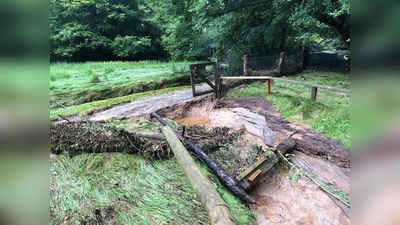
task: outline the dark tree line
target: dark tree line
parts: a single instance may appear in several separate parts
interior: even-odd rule
[[[243,54],[258,55],[272,55],[284,51],[289,53],[299,51],[299,46],[306,45],[322,48],[330,48],[344,46],[350,49],[350,4],[349,0],[206,0],[70,0],[50,0],[50,50],[51,60],[87,61],[92,60],[132,60],[155,59],[190,60],[204,60],[210,57],[221,57],[225,55],[236,57]]]

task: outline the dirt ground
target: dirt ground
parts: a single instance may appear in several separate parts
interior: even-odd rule
[[[228,108],[241,107],[246,108],[255,113],[262,115],[266,118],[267,126],[277,134],[277,143],[281,142],[291,134],[297,132],[292,138],[296,138],[295,152],[296,156],[300,154],[305,155],[301,158],[307,157],[306,161],[310,164],[318,165],[322,163],[327,166],[322,168],[329,175],[323,176],[317,174],[327,180],[335,182],[335,188],[350,196],[350,156],[349,151],[344,149],[340,143],[325,138],[319,133],[313,130],[308,125],[290,122],[284,119],[274,108],[272,104],[261,97],[220,100],[205,99],[200,101],[185,104],[180,107],[171,107],[156,111],[163,116],[187,124],[201,124],[206,127],[225,126],[235,130],[244,129],[239,116]],[[251,210],[257,214],[257,224],[328,224],[337,225],[350,224],[350,219],[338,205],[306,177],[301,177],[297,183],[291,182],[289,169],[275,168],[263,177],[249,194],[257,201],[258,205],[250,205]],[[242,137],[241,142],[254,142],[261,146],[266,147],[262,139],[246,133]]]
[[[350,168],[350,156],[349,151],[345,150],[339,142],[330,140],[323,138],[321,134],[312,130],[310,126],[303,124],[293,123],[286,120],[274,109],[273,105],[262,97],[253,97],[249,98],[243,98],[222,100],[217,102],[216,108],[230,108],[239,107],[246,108],[253,112],[265,116],[267,124],[270,129],[277,133],[278,143],[289,136],[291,133],[298,132],[293,137],[297,139],[295,149],[308,155],[314,155],[328,160],[328,156],[332,163],[340,167]]]
[[[350,168],[350,156],[349,151],[345,150],[339,142],[323,138],[322,134],[312,130],[309,125],[290,122],[286,120],[274,109],[273,105],[262,97],[252,97],[248,98],[241,98],[221,100],[210,101],[210,98],[199,101],[195,101],[178,106],[172,106],[155,111],[163,117],[169,118],[175,120],[190,120],[196,117],[200,122],[198,123],[208,127],[222,126],[226,126],[235,130],[243,129],[243,125],[239,116],[228,109],[230,108],[241,107],[246,108],[255,113],[262,115],[266,118],[267,126],[277,134],[277,143],[281,142],[291,134],[297,132],[293,137],[297,139],[295,149],[308,155],[313,155],[329,160],[333,164],[339,167]],[[248,135],[259,145],[266,147],[261,139]],[[205,117],[208,121],[208,123],[203,122]]]
[[[339,175],[349,179],[350,167],[350,156],[349,151],[344,149],[339,142],[327,139],[307,125],[287,121],[274,109],[273,105],[262,97],[255,97],[234,99],[216,100],[210,95],[193,98],[189,89],[158,96],[151,97],[134,102],[114,107],[102,112],[97,112],[90,116],[90,120],[102,120],[114,117],[119,118],[131,118],[144,117],[148,119],[151,112],[157,112],[161,117],[172,119],[182,124],[201,124],[208,128],[225,126],[235,130],[243,130],[244,127],[239,116],[232,112],[229,108],[242,107],[265,117],[268,127],[276,133],[278,143],[296,132],[293,136],[296,140],[295,150],[310,156],[309,160],[322,160],[343,173]],[[249,193],[259,204],[249,206],[257,215],[257,224],[332,224],[337,225],[350,224],[350,219],[328,196],[306,177],[302,177],[295,183],[290,180],[289,170],[277,167],[265,175],[253,190]],[[261,139],[247,133],[242,136],[242,141],[254,142],[261,146],[266,147]],[[346,187],[344,193],[349,194],[349,182],[341,185]]]
[[[119,119],[123,118],[144,117],[149,118],[149,114],[158,110],[168,108],[171,106],[180,105],[187,103],[192,103],[203,99],[208,97],[204,95],[202,96],[192,97],[192,89],[186,89],[184,90],[174,91],[169,93],[142,98],[132,102],[119,105],[113,107],[109,109],[102,111],[95,112],[91,115],[89,117],[90,120],[97,121],[109,119],[114,117]],[[197,87],[197,90],[208,90],[207,86]]]

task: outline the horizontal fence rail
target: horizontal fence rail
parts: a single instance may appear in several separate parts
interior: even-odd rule
[[[323,85],[314,84],[297,81],[284,79],[275,77],[267,76],[250,76],[232,77],[226,76],[228,77],[221,77],[221,83],[224,79],[227,80],[246,80],[244,79],[253,80],[251,79],[258,80],[267,80],[267,84],[268,94],[269,96],[271,88],[270,85],[270,80],[276,80],[289,83],[297,84],[305,86],[311,87],[311,100],[314,101],[316,100],[317,92],[318,88],[323,89],[331,90],[332,91],[350,94],[350,90],[348,89],[337,88]]]
[[[221,77],[222,80],[229,80],[252,79],[257,79],[266,80],[264,79],[276,80],[285,82],[289,83],[298,84],[310,87],[320,88],[321,89],[325,89],[338,92],[346,93],[350,93],[350,90],[348,89],[337,88],[323,85],[314,84],[297,81],[284,79],[275,77],[267,76],[251,76],[237,77],[233,77],[227,76],[225,77]]]

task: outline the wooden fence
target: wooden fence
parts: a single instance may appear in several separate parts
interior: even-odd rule
[[[344,89],[338,88],[322,85],[314,84],[303,82],[291,80],[284,79],[276,77],[266,76],[244,76],[240,77],[221,77],[221,81],[226,80],[242,80],[246,79],[253,80],[267,80],[268,95],[271,91],[270,82],[272,80],[276,80],[284,82],[302,85],[306,86],[311,87],[311,100],[314,101],[316,100],[317,92],[318,88],[323,89],[350,94],[350,90],[348,89]]]

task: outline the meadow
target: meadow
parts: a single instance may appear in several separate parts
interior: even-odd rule
[[[50,97],[66,106],[77,105],[90,102],[120,97],[132,94],[174,87],[178,87],[190,84],[188,65],[195,62],[183,62],[175,63],[155,61],[141,61],[139,62],[97,62],[75,63],[54,63],[50,65]]]

